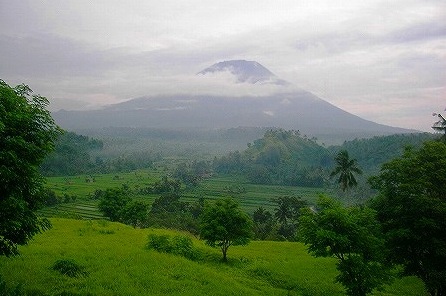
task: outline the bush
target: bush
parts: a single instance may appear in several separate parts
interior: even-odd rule
[[[74,260],[66,259],[60,259],[62,260],[57,260],[52,267],[52,269],[58,271],[62,274],[72,277],[86,276],[89,274],[84,270],[85,268],[84,267],[77,264]]]
[[[200,252],[194,248],[192,240],[188,237],[179,235],[177,236],[171,237],[167,235],[160,235],[150,234],[148,237],[147,249],[153,249],[157,251],[181,256],[191,260],[197,260],[200,256]]]
[[[171,250],[170,237],[167,235],[161,235],[149,234],[147,248],[149,249],[153,249],[160,252],[170,253],[173,251]]]

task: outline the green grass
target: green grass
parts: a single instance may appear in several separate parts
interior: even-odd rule
[[[178,236],[178,232],[156,229],[137,229],[121,224],[100,220],[88,221],[54,218],[52,229],[36,236],[29,245],[20,248],[21,255],[13,258],[0,257],[0,275],[12,287],[22,284],[25,290],[38,290],[49,295],[58,295],[65,291],[84,295],[175,295],[344,295],[342,286],[333,282],[336,272],[334,259],[326,258],[312,258],[306,251],[306,247],[299,243],[283,242],[261,242],[255,241],[246,246],[233,246],[228,250],[229,263],[222,263],[219,259],[221,255],[219,251],[206,246],[202,242],[192,237],[193,245],[207,255],[202,260],[192,261],[182,257],[146,249],[147,239],[149,234]],[[414,278],[403,278],[375,295],[418,295],[426,295],[421,282]],[[70,277],[52,269],[57,260],[73,261],[85,271],[85,276]]]
[[[79,198],[83,199],[96,190],[99,189],[103,190],[109,188],[121,187],[124,183],[133,189],[136,186],[145,187],[150,185],[161,178],[163,174],[161,171],[153,170],[138,170],[126,173],[106,174],[80,175],[76,176],[50,177],[46,178],[46,187],[54,191],[58,195],[63,196],[64,194],[75,195]],[[94,177],[94,182],[92,182],[90,177]]]

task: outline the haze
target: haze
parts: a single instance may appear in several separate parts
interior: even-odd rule
[[[242,84],[232,84],[225,78],[217,80],[197,78],[196,73],[218,61],[237,59],[256,60],[279,77],[292,83],[294,87],[304,89],[351,113],[382,124],[428,131],[435,120],[430,114],[443,111],[446,106],[446,2],[430,0],[360,1],[105,1],[0,1],[0,78],[12,85],[26,82],[34,91],[50,98],[52,110],[65,109],[89,109],[146,95],[185,93],[239,95],[275,92],[272,86],[256,88]]]

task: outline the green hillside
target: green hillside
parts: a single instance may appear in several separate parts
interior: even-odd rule
[[[21,256],[10,258],[0,257],[0,274],[9,287],[22,286],[22,291],[27,291],[29,295],[344,295],[342,286],[333,282],[336,273],[334,260],[325,258],[316,259],[307,254],[305,246],[299,243],[283,242],[261,242],[255,241],[244,247],[231,247],[228,253],[229,262],[225,264],[219,260],[220,254],[218,250],[205,246],[202,242],[192,238],[195,248],[203,254],[199,259],[192,261],[182,257],[146,249],[148,234],[178,235],[178,232],[154,229],[135,229],[122,224],[99,220],[94,221],[62,219],[52,219],[53,229],[36,236],[29,245],[20,248]],[[426,295],[422,283],[416,278],[403,278],[375,295]],[[73,261],[84,268],[84,275],[77,277],[70,277],[52,269],[55,262],[62,259]]]

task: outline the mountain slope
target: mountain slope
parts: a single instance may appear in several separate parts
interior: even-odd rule
[[[157,96],[147,96],[108,106],[100,110],[86,111],[60,111],[53,114],[56,121],[63,128],[74,130],[109,127],[137,127],[171,129],[224,129],[242,126],[247,127],[271,127],[300,130],[301,133],[316,137],[328,143],[338,143],[347,139],[399,133],[414,132],[409,130],[387,126],[368,121],[347,112],[331,104],[304,90],[289,91],[286,83],[257,62],[240,60],[217,63],[201,71],[196,75],[212,75],[229,71],[235,78],[238,87],[250,86],[260,84],[273,84],[278,90],[275,94],[252,96],[188,95],[184,94]],[[213,93],[218,93],[219,89],[215,89]]]
[[[323,139],[330,136],[343,139],[410,132],[409,130],[382,125],[360,118],[330,104],[307,92],[302,91],[259,97],[251,96],[241,97],[203,96],[194,96],[184,95],[145,97],[110,106],[100,110],[84,111],[60,111],[53,114],[56,121],[61,127],[72,130],[108,127],[141,127],[179,129],[218,129],[242,126],[257,127],[276,127],[299,130],[305,134]]]

